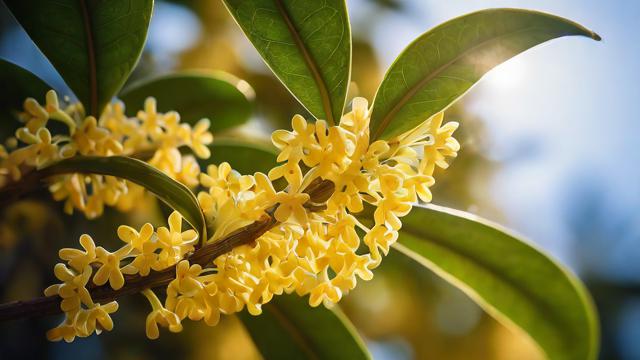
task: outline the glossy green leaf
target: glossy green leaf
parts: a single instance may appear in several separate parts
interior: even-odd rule
[[[367,359],[371,358],[362,340],[351,323],[337,307],[331,310],[321,306],[316,308],[310,307],[306,299],[293,295],[276,296],[269,304],[263,305],[263,313],[258,316],[253,316],[244,311],[239,316],[252,338],[257,347],[265,359],[329,359],[334,360],[343,359],[347,360]]]
[[[276,162],[277,153],[276,149],[268,144],[255,143],[247,141],[227,139],[216,139],[210,147],[211,151],[211,158],[199,161],[203,167],[209,164],[219,164],[223,162],[228,162],[232,168],[242,174],[248,175],[257,172],[262,172],[266,174],[273,168],[277,166],[277,160]]]
[[[570,360],[593,359],[597,357],[599,332],[597,315],[590,297],[582,283],[566,269],[541,251],[497,225],[467,213],[433,205],[414,207],[411,213],[404,218],[399,241],[394,247],[425,266],[464,291],[489,313],[507,325],[514,325],[527,333],[551,359]]]
[[[171,178],[154,167],[142,161],[132,158],[120,156],[103,157],[85,156],[76,156],[58,162],[40,170],[34,171],[26,175],[15,187],[21,191],[30,191],[42,184],[42,180],[52,176],[64,174],[75,173],[108,175],[128,180],[141,186],[154,194],[172,208],[180,212],[184,218],[195,230],[199,232],[202,238],[206,238],[206,230],[204,216],[194,194],[184,185]],[[0,190],[0,199],[13,195],[12,185]]]
[[[41,102],[44,100],[46,92],[52,88],[48,84],[34,74],[23,68],[6,60],[0,59],[0,84],[6,84],[11,86],[4,86],[0,87],[0,134],[5,138],[12,135],[21,124],[17,119],[16,113],[22,110],[23,103],[26,98],[31,97],[36,99]]]
[[[332,123],[337,123],[341,117],[350,80],[351,50],[351,35],[345,0],[331,0],[302,2],[293,0],[224,0],[227,8],[273,72],[310,113],[318,119],[324,119]]]
[[[119,96],[126,106],[127,113],[133,116],[143,105],[146,98],[153,95],[157,101],[158,111],[166,112],[173,110],[180,113],[182,121],[192,124],[203,118],[209,118],[211,122],[211,131],[217,132],[243,124],[250,118],[253,108],[253,90],[248,83],[233,76],[222,72],[180,72],[141,81],[125,88]]]
[[[515,9],[493,9],[480,11],[459,17],[444,23],[425,33],[412,42],[398,57],[388,70],[375,96],[371,118],[371,133],[373,139],[381,138],[386,139],[410,130],[440,111],[444,110],[461,96],[489,70],[512,57],[532,47],[555,38],[572,35],[586,36],[596,40],[601,40],[598,35],[576,23],[556,16],[534,11]]]
[[[136,64],[143,48],[152,11],[153,0],[34,0],[30,1],[18,0],[5,0],[7,6],[35,43],[52,64],[85,107],[88,113],[94,115],[99,114],[103,108],[120,89]]]

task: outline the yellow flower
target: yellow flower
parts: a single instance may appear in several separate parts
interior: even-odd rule
[[[191,135],[190,142],[190,146],[198,157],[205,159],[210,157],[210,151],[208,147],[213,141],[213,136],[209,131],[210,123],[209,119],[202,119],[196,123],[192,130]]]
[[[176,314],[164,308],[155,294],[151,290],[147,289],[142,292],[149,301],[152,306],[152,312],[147,316],[146,323],[146,333],[148,338],[153,339],[157,339],[159,336],[159,330],[158,325],[165,327],[168,327],[171,332],[179,332],[183,329],[180,320]]]
[[[415,193],[423,202],[430,202],[432,199],[432,194],[430,190],[430,187],[435,184],[435,180],[432,176],[422,175],[412,175],[405,180],[404,185],[405,187],[411,190],[411,193]]]
[[[59,251],[59,257],[63,260],[67,261],[72,268],[77,271],[82,271],[87,266],[96,260],[96,247],[92,238],[87,233],[80,236],[80,243],[84,251],[71,248],[64,248]]]
[[[182,161],[182,156],[180,152],[177,147],[163,147],[155,151],[153,157],[149,161],[150,164],[164,172],[171,174],[175,174],[181,171]]]
[[[179,212],[175,211],[169,216],[169,228],[163,227],[158,228],[157,232],[158,238],[158,244],[161,249],[159,256],[159,265],[154,269],[158,270],[176,263],[182,259],[183,255],[192,250],[197,241],[198,235],[196,231],[192,229],[182,232],[182,217]]]
[[[188,260],[183,260],[176,266],[176,278],[167,286],[167,296],[165,304],[167,309],[175,312],[177,316],[181,319],[188,317],[192,320],[200,320],[206,315],[205,292],[205,286],[198,277],[202,271],[202,266],[195,264],[190,266]]]
[[[341,290],[330,282],[326,281],[321,283],[311,290],[310,294],[309,303],[311,306],[316,307],[324,301],[328,301],[332,303],[336,303],[341,299],[342,295]]]
[[[228,185],[228,178],[230,175],[232,170],[230,165],[226,162],[222,162],[219,166],[215,165],[209,165],[207,168],[207,173],[200,174],[200,181],[203,186],[210,188],[210,193],[215,196],[218,196],[219,194],[226,193]]]
[[[159,270],[162,266],[158,266],[158,255],[155,251],[159,248],[157,242],[147,242],[143,244],[142,249],[135,257],[133,261],[121,269],[123,274],[133,275],[138,273],[142,276],[146,276],[150,273],[151,269],[158,268]]]
[[[44,107],[40,106],[36,100],[32,98],[27,98],[24,102],[23,106],[25,111],[22,117],[24,122],[26,122],[26,127],[29,132],[34,133],[39,129],[46,125],[49,118],[49,114]]]
[[[110,286],[115,290],[121,289],[125,281],[120,266],[120,262],[124,256],[129,254],[130,250],[130,246],[125,246],[115,252],[111,253],[101,247],[96,248],[96,262],[101,264],[99,268],[96,272],[93,278],[93,282],[97,285],[103,285],[108,281]]]
[[[305,157],[305,151],[307,152],[311,149],[319,148],[314,136],[315,128],[314,124],[308,124],[302,116],[297,115],[293,117],[292,122],[293,131],[277,130],[272,134],[272,143],[281,151],[276,160],[280,162],[285,161],[294,162],[296,163]]]
[[[445,157],[456,157],[461,146],[456,139],[452,137],[453,132],[458,128],[459,124],[456,122],[450,122],[441,127],[443,118],[443,113],[439,113],[431,118],[429,122],[429,132],[431,136],[430,142],[423,147],[424,155],[420,165],[422,172],[429,175],[433,173],[433,170],[436,165],[444,169],[449,166]]]
[[[80,154],[87,155],[96,154],[99,143],[107,138],[109,134],[107,130],[98,126],[96,118],[92,116],[85,118],[85,119],[72,137],[75,147]],[[106,155],[105,153],[100,155]]]
[[[20,180],[22,176],[21,167],[25,162],[28,158],[32,158],[32,153],[31,148],[28,147],[15,150],[8,155],[2,162],[2,169],[3,167],[2,175],[9,175],[14,182]]]
[[[290,220],[290,218],[295,222],[304,226],[306,226],[308,220],[307,213],[303,205],[309,200],[309,195],[305,193],[295,193],[281,192],[275,195],[275,200],[279,205],[274,215],[277,220],[281,222],[286,222]]]
[[[29,157],[24,160],[29,165],[41,168],[57,160],[59,151],[58,146],[52,143],[52,138],[50,132],[45,128],[38,129],[35,135],[30,133],[27,128],[20,128],[16,133],[16,137],[21,141],[29,145],[27,148],[30,153]]]
[[[210,188],[209,193],[215,197],[222,195],[229,197],[236,198],[240,193],[249,189],[254,183],[252,176],[243,175],[243,176],[232,170],[231,166],[227,162],[223,162],[219,166],[213,165],[209,165],[207,168],[207,174],[200,174],[200,183],[204,186]]]
[[[199,291],[203,289],[203,285],[196,279],[202,271],[202,267],[198,264],[190,265],[187,260],[181,260],[176,267],[176,278],[168,285],[169,289],[173,289],[177,292],[185,295],[192,296]]]
[[[70,343],[76,338],[77,332],[73,323],[69,318],[66,318],[64,322],[58,326],[52,329],[47,332],[46,336],[48,340],[56,342],[64,339],[65,342]]]
[[[398,238],[398,233],[381,224],[375,226],[364,236],[363,241],[369,249],[371,254],[374,266],[371,267],[376,267],[380,264],[382,257],[379,250],[386,256],[388,254],[390,247]]]
[[[136,116],[142,121],[141,128],[150,136],[155,139],[159,138],[163,133],[162,124],[163,126],[163,119],[162,115],[157,112],[156,102],[155,98],[150,97],[145,100],[144,107],[144,111],[139,111]]]
[[[142,251],[145,244],[151,241],[151,238],[154,233],[153,225],[149,223],[145,223],[141,228],[139,232],[133,228],[125,225],[118,226],[117,233],[118,237],[124,242],[130,245],[132,249]]]
[[[157,112],[155,99],[147,98],[144,111],[140,111],[137,117],[126,117],[123,102],[110,103],[98,118],[86,116],[81,104],[72,104],[62,109],[55,91],[49,91],[46,95],[46,102],[43,107],[34,99],[28,98],[24,103],[24,111],[19,117],[27,125],[17,131],[17,137],[24,145],[0,156],[0,186],[21,179],[23,170],[30,171],[29,167],[43,168],[56,161],[77,155],[104,156],[122,155],[145,158],[150,154],[154,155],[147,162],[172,177],[191,187],[197,186],[200,169],[194,156],[182,156],[179,147],[188,146],[200,157],[207,157],[211,154],[207,146],[214,140],[209,130],[210,121],[203,119],[193,127],[180,122],[180,115],[174,111],[164,114]],[[115,206],[122,211],[129,211],[139,202],[144,192],[143,188],[110,177],[96,176],[78,178],[77,173],[60,177],[49,187],[56,200],[65,201],[65,211],[70,214],[75,209],[81,210],[89,219],[102,215],[105,206]],[[68,126],[68,132],[52,136],[47,126],[49,120],[61,121]]]
[[[95,332],[96,334],[100,334],[104,330],[111,331],[113,328],[113,322],[110,315],[118,310],[118,304],[115,300],[104,305],[96,304],[88,309],[80,311],[76,318],[76,328],[81,336],[88,336]]]
[[[284,164],[274,168],[269,171],[268,176],[271,180],[275,180],[284,177],[290,186],[293,191],[297,191],[300,187],[302,183],[303,177],[301,169],[297,162],[292,161],[288,161]]]
[[[67,214],[72,214],[74,208],[84,211],[86,207],[86,185],[84,180],[85,176],[81,174],[71,174],[73,175],[64,176],[62,180],[53,183],[49,188],[49,189],[53,196],[54,200],[59,201],[65,200],[65,204],[64,209]]]
[[[182,158],[182,162],[180,171],[176,174],[175,179],[189,187],[192,188],[196,187],[199,184],[200,166],[196,159],[192,156],[185,156]]]
[[[69,131],[72,133],[75,131],[76,125],[73,119],[64,111],[60,109],[57,95],[54,90],[50,90],[46,93],[45,102],[45,109],[50,119],[61,121],[69,127]]]
[[[147,316],[146,325],[146,333],[148,338],[153,339],[157,339],[159,336],[159,330],[158,325],[168,328],[171,332],[180,332],[182,328],[179,317],[174,313],[164,308],[161,308],[154,310]]]
[[[86,286],[92,274],[92,270],[90,266],[86,266],[81,272],[76,272],[66,267],[64,264],[58,263],[54,268],[54,275],[63,283],[50,286],[44,292],[46,296],[58,295],[62,298],[61,305],[61,309],[65,312],[70,312],[79,309],[81,304],[90,305],[94,305]]]

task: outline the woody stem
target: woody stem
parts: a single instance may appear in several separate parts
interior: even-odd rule
[[[262,219],[239,229],[220,240],[202,246],[186,258],[191,264],[198,264],[204,267],[210,266],[213,260],[239,246],[251,243],[275,226],[277,222],[273,215],[275,207],[267,212]],[[100,286],[90,286],[88,289],[94,302],[103,304],[123,296],[138,293],[146,289],[161,287],[167,286],[176,277],[176,265],[159,271],[151,271],[148,276],[132,275],[126,277],[125,285],[118,290],[112,289],[108,284]],[[62,298],[55,296],[40,297],[24,301],[17,301],[0,304],[0,322],[18,319],[47,316],[61,313],[60,304]],[[334,191],[334,184],[329,181],[323,180],[314,182],[304,191],[310,195],[309,203],[324,203]]]

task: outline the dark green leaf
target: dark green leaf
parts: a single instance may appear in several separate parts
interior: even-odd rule
[[[31,97],[36,99],[42,103],[45,97],[46,92],[52,88],[49,85],[37,76],[25,69],[6,60],[0,59],[0,84],[7,84],[0,88],[0,133],[3,139],[12,135],[18,127],[22,125],[17,119],[16,113],[22,110],[23,103],[26,98]]]
[[[318,119],[325,119],[330,123],[337,123],[342,115],[350,76],[351,54],[351,42],[350,27],[346,7],[344,0],[334,0],[297,2],[293,0],[224,0],[227,7],[241,28],[275,74],[299,101]]]
[[[276,158],[277,154],[276,149],[268,144],[263,144],[245,141],[226,139],[216,139],[210,147],[212,156],[208,159],[198,161],[204,166],[211,164],[219,164],[223,162],[228,162],[232,168],[242,174],[253,174],[256,172],[268,173],[271,169],[277,166]]]
[[[601,40],[598,35],[576,23],[556,16],[534,11],[515,9],[493,9],[480,11],[456,18],[440,25],[418,37],[402,52],[388,70],[374,98],[371,122],[372,139],[387,138],[403,133],[415,127],[435,114],[445,109],[461,96],[489,70],[512,57],[536,45],[558,37],[573,35],[579,35]]]
[[[464,291],[490,314],[509,325],[515,325],[530,335],[551,359],[574,360],[593,359],[597,357],[599,332],[597,315],[590,297],[582,283],[566,269],[539,250],[500,227],[470,214],[433,205],[414,207],[411,213],[404,218],[399,241],[394,247],[430,269]]]
[[[42,185],[42,180],[56,175],[75,173],[107,175],[125,179],[142,186],[154,194],[172,208],[180,212],[186,221],[200,234],[201,238],[206,238],[206,231],[204,216],[194,195],[186,186],[174,180],[154,167],[140,160],[121,156],[102,157],[86,156],[76,156],[58,162],[40,170],[33,171],[25,176],[19,182],[0,189],[0,199],[5,200],[12,196],[19,196],[18,192],[29,192]]]
[[[35,43],[57,70],[82,103],[89,114],[96,116],[120,89],[131,72],[139,57],[145,41],[152,10],[153,0],[34,0],[30,1],[18,0],[4,0],[10,10]]]
[[[283,295],[275,297],[270,303],[263,306],[263,314],[256,316],[251,316],[245,311],[238,314],[259,350],[265,359],[329,359],[333,360],[344,359],[354,360],[359,359],[369,359],[370,356],[362,340],[351,323],[338,308],[330,310],[322,306],[315,308],[310,307],[305,298],[294,295]]]
[[[248,83],[223,72],[180,72],[142,81],[125,88],[119,96],[125,103],[128,114],[135,115],[136,111],[142,107],[146,98],[153,95],[157,101],[158,111],[166,112],[173,110],[179,112],[183,121],[192,124],[203,118],[208,118],[212,121],[211,131],[217,132],[243,124],[250,118],[253,108],[253,91]]]

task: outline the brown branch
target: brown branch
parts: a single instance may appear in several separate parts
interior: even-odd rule
[[[273,216],[274,208],[262,219],[235,231],[221,240],[203,246],[187,257],[191,264],[198,264],[204,267],[211,264],[213,260],[239,246],[253,242],[266,232],[275,226],[277,222]],[[174,266],[160,271],[153,271],[147,276],[134,275],[126,277],[125,285],[120,290],[114,290],[108,285],[88,287],[88,289],[94,302],[103,304],[123,296],[138,293],[145,289],[167,286],[175,277],[176,268]],[[61,313],[60,304],[61,299],[57,296],[48,296],[25,301],[17,301],[0,304],[0,322],[12,320],[52,315]],[[325,202],[334,190],[333,182],[325,181],[313,181],[304,191],[310,195],[309,203],[317,204]]]

